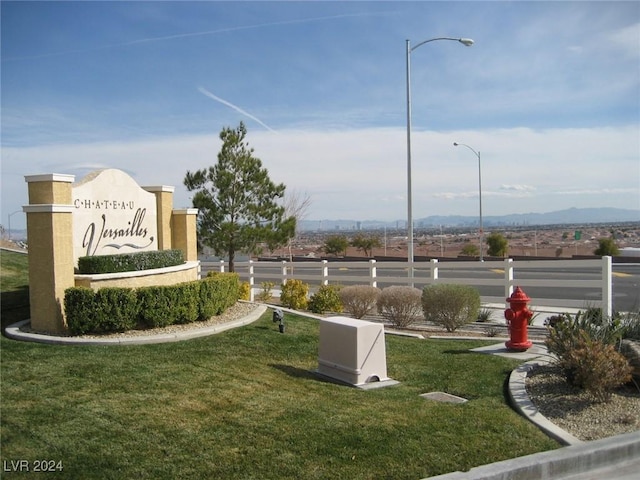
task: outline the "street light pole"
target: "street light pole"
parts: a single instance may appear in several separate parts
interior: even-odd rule
[[[480,254],[479,259],[482,263],[483,259],[483,225],[482,202],[482,187],[481,164],[481,157],[480,152],[475,150],[468,145],[455,142],[452,144],[455,146],[464,146],[471,150],[478,158],[478,173],[479,195],[479,238]]]
[[[8,239],[10,243],[11,241],[11,218],[14,214],[23,212],[21,211],[23,210],[19,210],[13,212],[8,215]]]
[[[471,46],[475,42],[471,39],[465,38],[439,37],[422,41],[411,48],[410,40],[406,40],[406,99],[407,121],[407,208],[408,266],[409,264],[408,273],[409,277],[413,279],[413,264],[414,256],[413,233],[412,202],[411,145],[411,102],[410,67],[410,56],[412,51],[425,44],[434,41],[445,40],[456,41],[466,46]]]

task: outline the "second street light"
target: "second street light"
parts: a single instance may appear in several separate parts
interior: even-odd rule
[[[475,150],[468,145],[455,142],[452,144],[455,146],[465,146],[470,150],[477,156],[478,162],[478,173],[479,195],[479,248],[480,246],[479,255],[479,259],[482,263],[483,259],[483,227],[482,204],[482,197],[481,162],[481,157],[480,152]]]
[[[22,212],[22,210],[18,210],[13,212],[8,215],[8,239],[11,243],[12,238],[11,237],[11,217],[16,214]]]
[[[412,189],[411,166],[411,97],[410,64],[410,56],[412,51],[425,44],[434,41],[445,40],[456,41],[466,46],[473,46],[474,40],[467,38],[439,37],[422,41],[411,48],[410,40],[406,40],[406,74],[407,112],[407,188],[408,216],[407,222],[408,234],[408,276],[413,279],[413,262],[414,258],[413,245],[413,229],[412,206]]]

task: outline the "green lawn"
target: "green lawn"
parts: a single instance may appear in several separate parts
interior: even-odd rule
[[[0,300],[2,332],[6,326],[29,317],[28,258],[26,254],[17,253],[4,250],[0,250]]]
[[[487,343],[476,341],[421,340],[387,336],[388,374],[402,384],[368,392],[319,380],[311,371],[317,367],[318,321],[286,315],[287,334],[279,334],[267,314],[253,325],[205,338],[170,344],[139,346],[49,346],[1,339],[2,355],[2,461],[44,459],[62,461],[64,478],[95,479],[149,478],[259,479],[416,479],[559,447],[506,405],[503,382],[517,362],[493,356],[470,353],[468,349]],[[432,403],[417,395],[430,391],[444,391],[470,399],[466,405]],[[7,471],[2,478],[14,478]]]
[[[472,353],[468,350],[488,341],[421,340],[390,336],[386,338],[388,375],[401,384],[368,392],[319,380],[312,372],[317,368],[318,322],[301,316],[285,315],[286,333],[280,335],[268,312],[254,324],[205,338],[176,343],[134,346],[54,346],[14,341],[1,336],[1,448],[2,478],[152,479],[417,479],[555,448],[560,446],[507,406],[505,398],[505,379],[518,362],[499,357]],[[26,257],[17,258],[2,252],[3,327],[6,313],[5,292],[20,292],[24,300]],[[32,471],[36,460],[52,460],[64,470],[53,474],[9,472],[18,460],[27,460]],[[434,403],[418,396],[429,391],[443,391],[470,399],[465,405]],[[28,310],[12,309],[12,321],[28,318]]]

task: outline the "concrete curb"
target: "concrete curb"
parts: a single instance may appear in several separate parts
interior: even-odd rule
[[[428,478],[431,480],[496,480],[519,479],[557,479],[582,478],[586,479],[605,478],[633,478],[615,476],[615,472],[624,469],[634,468],[640,461],[640,432],[629,433],[590,442],[584,442],[580,444],[472,468],[467,472],[455,472]],[[609,467],[610,471],[603,471]]]
[[[548,435],[564,445],[577,445],[585,443],[554,424],[541,414],[528,395],[526,389],[526,377],[528,373],[538,365],[546,365],[550,361],[543,359],[535,359],[519,366],[511,372],[508,383],[509,397],[514,408],[523,416],[536,425]]]
[[[5,335],[9,338],[22,341],[28,341],[46,344],[67,345],[130,345],[153,344],[173,342],[208,336],[252,323],[261,317],[267,309],[265,305],[260,305],[252,312],[243,318],[222,324],[177,333],[144,336],[100,339],[96,338],[86,339],[88,338],[55,336],[24,332],[20,331],[20,327],[29,322],[29,320],[25,320],[12,325],[5,329]]]

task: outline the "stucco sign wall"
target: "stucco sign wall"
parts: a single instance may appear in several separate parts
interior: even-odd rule
[[[116,169],[106,169],[91,173],[72,186],[74,260],[76,264],[79,257],[83,256],[104,255],[151,250],[157,250],[158,244],[156,196],[140,187],[128,174]]]

